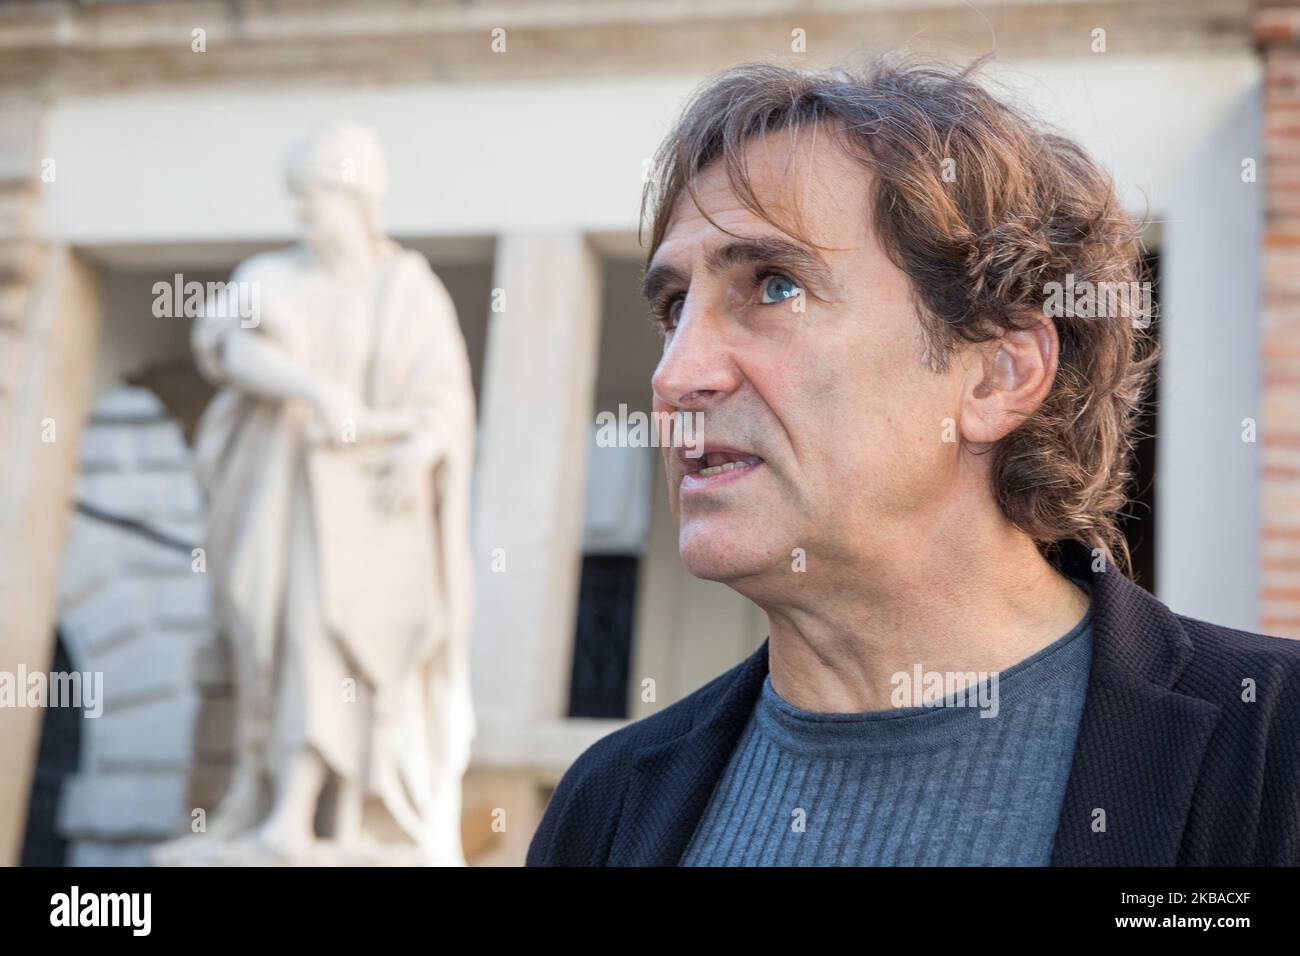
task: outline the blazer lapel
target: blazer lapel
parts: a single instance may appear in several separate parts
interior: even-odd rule
[[[716,784],[741,736],[768,670],[766,642],[739,666],[721,698],[683,735],[660,745],[643,748],[636,753],[633,776],[608,858],[608,866],[676,866],[685,851]]]
[[[1053,850],[1052,865],[1175,866],[1202,759],[1218,717],[1218,706],[1170,690],[1190,658],[1193,648],[1173,612],[1114,569],[1092,575],[1086,568],[1086,555],[1073,545],[1064,560],[1085,561],[1071,573],[1093,581],[1093,652],[1085,705]]]

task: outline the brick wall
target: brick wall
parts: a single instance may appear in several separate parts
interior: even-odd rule
[[[1263,376],[1260,413],[1262,574],[1260,628],[1267,633],[1300,636],[1300,3],[1295,0],[1259,0],[1253,29],[1265,67],[1263,152],[1259,172],[1265,218],[1263,233]]]

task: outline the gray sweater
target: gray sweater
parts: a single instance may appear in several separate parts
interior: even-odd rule
[[[827,865],[862,866],[1047,865],[1050,859],[1088,682],[1092,633],[1090,612],[1067,634],[1011,668],[982,681],[981,694],[897,698],[926,704],[865,713],[815,713],[794,708],[774,691],[768,675],[749,720],[682,859],[684,866]],[[897,693],[926,687],[923,675],[898,683]]]

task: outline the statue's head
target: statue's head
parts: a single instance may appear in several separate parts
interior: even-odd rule
[[[388,183],[387,167],[378,137],[369,128],[353,123],[338,123],[295,145],[289,156],[287,182],[291,193],[298,202],[298,211],[308,244],[315,248],[348,249],[364,243],[382,242],[384,238],[381,210]]]

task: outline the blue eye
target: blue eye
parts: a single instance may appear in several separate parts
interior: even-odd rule
[[[675,328],[679,321],[684,305],[684,297],[678,297],[671,305],[668,311],[668,317],[672,328]]]
[[[796,283],[784,275],[778,274],[772,274],[763,281],[760,301],[764,304],[773,304],[785,301],[799,295],[802,291]]]

